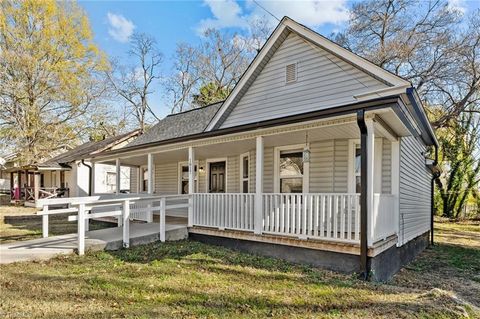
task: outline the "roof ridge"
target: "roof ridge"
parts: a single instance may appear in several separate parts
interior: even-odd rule
[[[223,101],[220,101],[203,106],[195,108],[194,108],[180,112],[176,113],[173,113],[166,116],[165,118],[172,117],[177,115],[181,115],[186,113],[199,110],[204,109],[211,106],[216,105],[220,103],[222,103],[226,100],[221,100]]]

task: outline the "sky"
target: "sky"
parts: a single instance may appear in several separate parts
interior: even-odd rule
[[[343,28],[348,17],[348,8],[352,0],[248,0],[244,1],[228,0],[214,0],[192,1],[80,1],[79,5],[86,11],[98,46],[111,57],[114,57],[127,64],[132,62],[127,54],[130,36],[135,32],[143,32],[155,37],[158,46],[164,57],[161,73],[168,74],[172,64],[172,59],[177,43],[184,42],[195,44],[200,41],[201,31],[210,27],[237,32],[244,32],[249,18],[256,16],[266,17],[276,24],[276,20],[263,10],[265,9],[280,19],[286,15],[324,35],[328,35]],[[163,117],[169,113],[167,102],[160,92],[160,89],[156,83],[156,93],[152,95],[149,102],[158,116]],[[450,0],[449,4],[467,13],[480,7],[480,0]]]

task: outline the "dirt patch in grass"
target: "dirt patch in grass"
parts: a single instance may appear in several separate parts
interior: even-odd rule
[[[93,318],[260,318],[266,317],[287,318],[480,318],[480,314],[477,310],[480,282],[473,279],[478,276],[479,254],[477,247],[453,245],[441,242],[433,249],[429,249],[387,284],[367,283],[356,278],[310,267],[296,265],[276,259],[260,257],[190,241],[145,245],[115,252],[103,252],[89,253],[84,257],[66,256],[43,262],[29,262],[0,266],[0,317],[12,318],[29,317],[54,318],[60,317]]]
[[[33,239],[41,237],[42,233],[42,220],[41,216],[37,215],[35,208],[19,206],[0,206],[0,244],[16,241]],[[76,222],[68,222],[68,215],[61,215],[57,216],[49,216],[49,231],[50,235],[59,235],[77,232],[77,226]],[[100,229],[108,227],[114,227],[115,225],[108,223],[94,221],[90,221],[90,230]]]

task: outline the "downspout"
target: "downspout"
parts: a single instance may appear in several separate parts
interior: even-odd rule
[[[367,182],[368,159],[367,144],[367,139],[368,133],[365,121],[365,110],[361,110],[357,111],[357,122],[361,135],[361,184],[360,207],[360,277],[365,280],[368,280],[370,270],[370,266],[368,262],[368,248],[367,235],[368,227],[367,220],[368,216],[367,205],[367,189],[369,186]]]
[[[430,243],[433,247],[434,243],[434,224],[435,204],[434,196],[435,186],[435,180],[440,177],[440,172],[433,172],[433,175],[431,181],[431,213],[430,234]],[[438,146],[434,144],[435,152],[435,156],[433,166],[437,166],[438,162]]]
[[[81,162],[84,166],[88,167],[89,171],[89,181],[88,196],[91,196],[92,190],[92,166],[85,163],[84,159],[82,159]]]

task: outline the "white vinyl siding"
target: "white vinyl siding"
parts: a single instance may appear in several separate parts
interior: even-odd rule
[[[178,162],[173,162],[175,163],[171,163],[159,164],[155,165],[155,180],[154,178],[155,187],[154,189],[156,194],[178,194]]]
[[[335,140],[334,143],[335,146],[334,151],[334,193],[348,193],[348,153],[349,155],[348,148],[348,140]]]
[[[234,107],[221,126],[223,128],[302,113],[323,109],[355,102],[354,95],[368,92],[386,87],[386,85],[335,56],[296,35],[292,32],[280,46],[243,96]],[[296,63],[297,80],[286,85],[285,80],[285,70],[286,64]]]
[[[333,156],[334,152],[334,140],[326,140],[328,141],[312,142],[310,144],[310,149],[311,153],[310,160],[310,181],[309,186],[312,193],[333,193],[334,169],[334,160]]]
[[[425,158],[423,154],[425,151],[425,146],[414,137],[403,137],[400,143],[400,185],[399,194],[400,212],[400,229],[399,233],[400,237],[399,243],[403,244],[416,237],[426,232],[430,229],[431,201],[430,195],[431,191],[430,184],[432,176],[425,164]]]
[[[382,193],[387,194],[391,193],[391,142],[386,139],[383,139],[382,160]]]
[[[137,193],[137,190],[140,188],[137,188],[138,178],[139,168],[135,167],[131,167],[130,170],[130,193]]]

